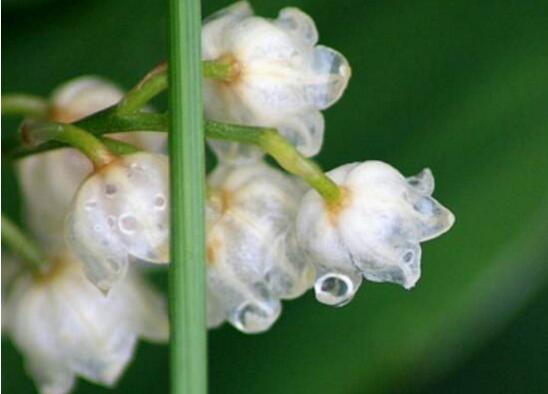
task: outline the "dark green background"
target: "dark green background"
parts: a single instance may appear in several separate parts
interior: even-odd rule
[[[458,221],[452,231],[438,240],[424,245],[423,276],[417,287],[409,292],[393,285],[365,284],[349,306],[335,310],[316,303],[311,294],[286,304],[279,322],[266,335],[246,336],[227,326],[210,332],[210,385],[212,393],[507,393],[548,393],[548,190],[548,1],[463,0],[459,1],[410,0],[400,1],[257,0],[252,2],[259,14],[274,17],[282,6],[296,5],[312,15],[318,26],[322,43],[345,53],[353,68],[353,76],[345,97],[326,113],[327,126],[325,144],[318,161],[327,169],[352,161],[381,158],[410,175],[427,166],[433,168],[437,183],[436,197],[455,212]],[[105,76],[128,88],[166,56],[166,3],[154,0],[92,1],[4,0],[2,19],[2,92],[23,91],[44,95],[67,78],[90,73]],[[119,393],[168,393],[168,347],[140,344],[135,359],[116,388]],[[2,341],[2,387],[5,393],[31,393],[34,387],[22,370],[22,359],[7,340]],[[3,163],[2,205],[11,215],[18,215],[17,191],[7,165]],[[80,380],[76,393],[110,392]],[[207,15],[229,2],[205,1],[203,15]],[[16,128],[16,121],[3,121],[3,135]],[[160,286],[166,283],[161,273],[155,278]]]

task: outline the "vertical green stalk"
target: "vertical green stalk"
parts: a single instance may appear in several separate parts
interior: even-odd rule
[[[11,249],[13,253],[17,255],[31,265],[36,269],[43,269],[48,263],[48,262],[42,251],[30,237],[26,234],[12,221],[2,213],[1,218],[1,233],[2,243],[6,245]]]
[[[202,101],[201,27],[200,0],[170,0],[169,106],[170,110],[171,207],[171,257],[170,280],[171,344],[171,394],[205,394],[207,390],[206,296],[205,275],[205,234],[204,217],[205,177]]]

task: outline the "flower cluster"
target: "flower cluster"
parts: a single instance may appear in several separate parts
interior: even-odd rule
[[[364,280],[396,283],[409,290],[421,278],[421,243],[447,232],[455,221],[452,213],[433,198],[434,178],[429,169],[407,178],[385,162],[369,161],[346,164],[324,174],[310,158],[321,150],[325,123],[321,112],[340,99],[352,74],[346,58],[334,50],[317,44],[319,35],[311,18],[296,8],[283,9],[275,21],[254,16],[248,2],[239,2],[205,20],[202,33],[204,69],[212,66],[214,77],[204,79],[204,112],[209,123],[225,126],[222,136],[207,134],[218,165],[207,177],[206,230],[208,328],[227,322],[246,334],[267,331],[280,316],[283,300],[293,299],[313,288],[318,302],[340,307],[352,299]],[[2,285],[6,323],[3,327],[25,356],[28,369],[43,394],[68,393],[76,375],[107,385],[114,384],[131,358],[138,336],[155,341],[168,340],[168,321],[162,297],[145,284],[141,271],[146,263],[169,264],[170,219],[169,160],[165,154],[166,134],[141,132],[110,134],[115,140],[102,140],[82,129],[75,122],[108,107],[107,116],[135,115],[113,123],[126,125],[151,110],[142,108],[161,86],[157,79],[151,94],[144,87],[166,69],[160,65],[127,95],[106,81],[93,77],[80,78],[57,89],[50,102],[48,133],[79,149],[66,148],[25,157],[17,165],[25,203],[27,225],[51,264],[40,272],[13,269]],[[115,153],[107,147],[108,142],[134,150]],[[287,173],[267,163],[263,153],[268,153]]]
[[[2,328],[24,355],[26,368],[43,394],[62,394],[71,391],[76,374],[94,382],[109,386],[114,385],[132,357],[139,337],[155,342],[164,342],[168,339],[169,327],[164,297],[151,288],[145,281],[140,268],[134,266],[106,295],[90,282],[86,276],[82,262],[66,245],[64,239],[65,217],[70,210],[76,195],[89,192],[88,182],[95,180],[97,173],[86,180],[93,170],[89,160],[82,154],[71,147],[26,157],[16,164],[22,190],[27,225],[52,264],[37,272],[22,269],[22,265],[12,257],[2,254]],[[51,100],[51,117],[60,121],[73,121],[111,105],[122,97],[122,92],[106,81],[86,76],[70,82],[57,89]],[[152,142],[154,150],[160,146],[158,137],[140,140],[144,133],[124,137],[142,146]],[[97,258],[105,265],[105,254]]]
[[[232,75],[220,81],[204,80],[204,103],[206,116],[211,119],[231,123],[275,128],[295,145],[305,156],[312,156],[318,153],[322,145],[324,132],[324,118],[320,111],[333,105],[341,96],[347,85],[351,72],[347,61],[344,56],[332,49],[317,44],[319,34],[311,17],[296,8],[284,8],[275,21],[255,16],[248,2],[242,1],[216,13],[206,20],[202,32],[202,52],[205,60],[225,62],[232,67]],[[219,156],[226,160],[244,161],[261,157],[261,152],[255,148],[228,142],[210,141],[211,146]]]
[[[260,332],[269,328],[280,315],[281,300],[296,297],[313,286],[318,302],[339,307],[349,302],[365,279],[375,282],[394,282],[408,289],[414,286],[420,275],[421,242],[435,237],[450,229],[454,220],[453,215],[431,197],[435,181],[429,169],[407,179],[388,164],[373,161],[345,165],[326,174],[341,194],[333,201],[328,201],[314,189],[307,190],[298,178],[291,178],[266,164],[257,148],[232,142],[209,141],[220,162],[208,179],[209,195],[207,206],[207,237],[208,317],[210,326],[216,326],[225,320],[244,332]],[[317,45],[318,33],[310,16],[294,8],[283,9],[275,21],[254,16],[247,2],[240,2],[206,19],[203,31],[203,50],[205,59],[226,62],[234,72],[226,80],[204,80],[205,112],[210,119],[242,124],[275,128],[305,156],[315,155],[321,148],[324,129],[323,117],[319,111],[330,106],[341,97],[350,76],[350,69],[345,58],[336,51]]]

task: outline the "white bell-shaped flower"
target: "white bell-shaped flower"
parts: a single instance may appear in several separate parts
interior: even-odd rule
[[[90,280],[105,292],[125,274],[129,259],[135,258],[154,263],[167,263],[169,259],[169,167],[168,158],[163,155],[140,152],[120,157],[87,178],[76,193],[71,210],[67,218],[66,229],[67,241],[73,250],[84,263]]]
[[[341,96],[352,73],[345,57],[333,49],[317,45],[318,35],[314,22],[308,15],[295,8],[283,8],[275,21],[254,16],[249,3],[242,1],[216,13],[205,21],[202,32],[202,53],[204,59],[225,62],[231,64],[234,76],[230,81],[216,81],[205,79],[204,84],[204,104],[206,117],[213,120],[231,123],[276,128],[306,156],[318,154],[323,141],[324,119],[320,111],[334,104]],[[211,146],[221,158],[243,161],[261,157],[261,152],[253,147],[226,142],[210,141]]]
[[[68,211],[72,200],[79,186],[92,171],[93,167],[91,163],[81,152],[71,148],[66,148],[29,156],[18,161],[17,166],[18,177],[25,202],[25,217],[29,227],[33,234],[48,253],[63,247],[65,243],[63,233],[65,215]]]
[[[249,333],[260,332],[269,328],[279,316],[281,309],[280,299],[295,298],[311,287],[314,278],[313,267],[304,263],[297,250],[293,228],[298,202],[303,193],[303,187],[298,181],[262,162],[253,164],[233,166],[227,164],[221,165],[208,177],[210,190],[206,211],[207,233],[207,271],[209,295],[208,318],[210,326],[216,326],[226,319],[241,331]]]
[[[78,150],[69,147],[26,157],[17,162],[17,168],[22,190],[28,203],[25,209],[26,219],[33,232],[47,251],[56,250],[64,245],[63,233],[64,219],[73,198],[79,186],[93,170],[91,162]],[[83,76],[65,83],[56,89],[52,95],[50,117],[51,121],[71,123],[115,104],[123,97],[123,91],[110,82],[95,76]],[[110,134],[111,137],[126,141],[146,150],[161,151],[165,148],[166,136],[156,132],[136,132],[134,133]]]
[[[436,237],[448,230],[454,222],[453,214],[431,197],[434,187],[434,179],[430,170],[426,169],[416,176],[405,179],[396,169],[380,161],[366,161],[342,166],[328,173],[329,177],[340,186],[343,194],[341,202],[329,207],[315,191],[309,191],[302,200],[297,219],[297,235],[300,244],[307,256],[317,269],[315,289],[317,299],[325,304],[342,305],[351,299],[361,284],[362,276],[373,282],[391,282],[399,284],[408,289],[414,286],[420,276],[421,249],[419,243]]]
[[[96,383],[111,386],[116,383],[122,372],[132,358],[138,337],[153,341],[167,341],[169,328],[166,307],[162,297],[146,285],[136,272],[132,273],[106,296],[91,284],[86,278],[79,263],[71,254],[63,253],[57,257],[49,272],[42,274],[27,272],[18,276],[12,285],[4,305],[2,319],[5,331],[24,356],[26,368],[35,381],[41,394],[67,394],[71,389],[77,375]]]

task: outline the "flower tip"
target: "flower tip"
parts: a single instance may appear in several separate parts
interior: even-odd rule
[[[245,0],[241,0],[236,2],[233,4],[225,8],[220,11],[224,14],[231,14],[235,16],[241,16],[243,17],[253,15],[254,11],[249,1]]]
[[[100,282],[94,283],[94,284],[101,293],[103,296],[107,297],[112,287],[112,284],[109,282],[101,280]]]

